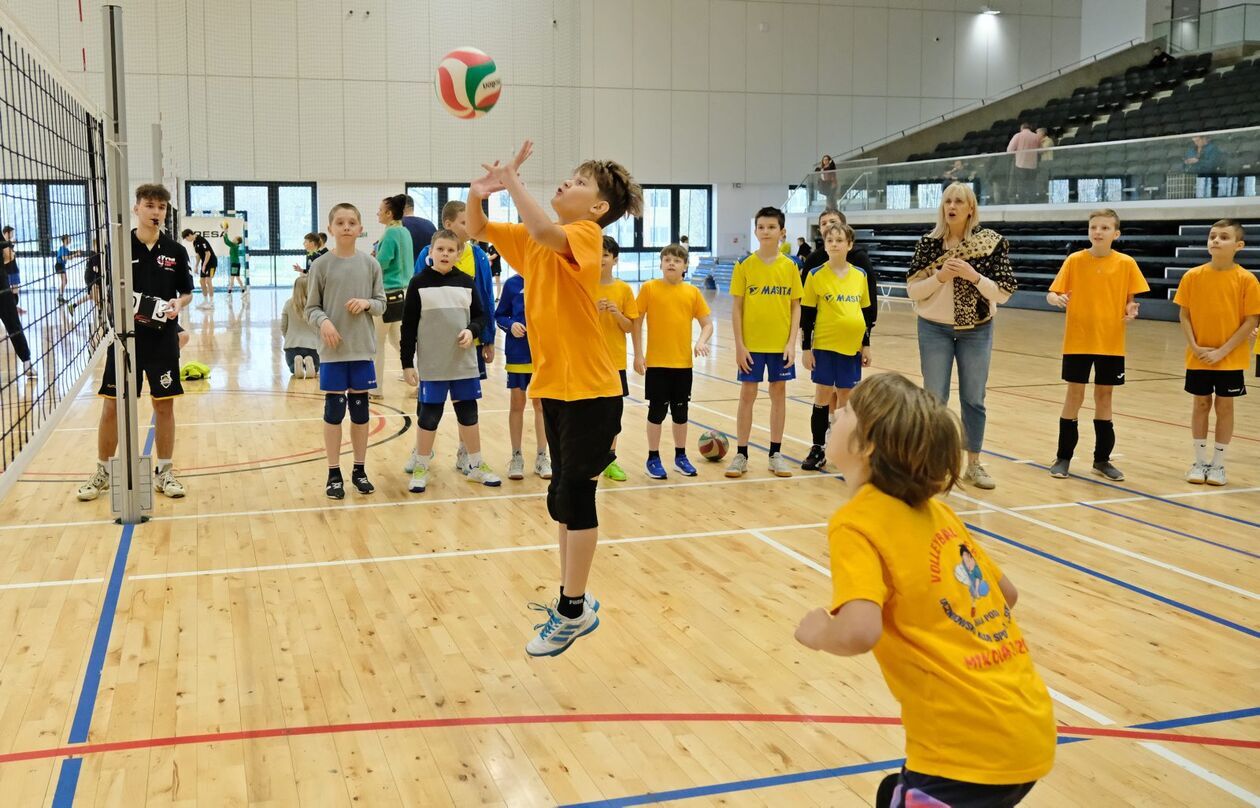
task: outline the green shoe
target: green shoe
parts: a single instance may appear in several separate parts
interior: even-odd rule
[[[606,468],[603,473],[605,477],[613,481],[622,482],[626,481],[627,477],[625,473],[616,461],[612,461]]]

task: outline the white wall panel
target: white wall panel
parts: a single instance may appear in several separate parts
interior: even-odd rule
[[[746,94],[747,112],[745,118],[746,138],[745,175],[749,183],[769,183],[782,180],[784,176],[782,157],[783,114],[782,103],[784,96],[778,93]]]
[[[158,69],[158,58],[161,48],[158,38],[158,20],[155,0],[132,0],[125,5],[123,18],[126,49],[126,63],[128,72],[143,73],[156,73]],[[49,6],[56,17],[56,8],[50,1]],[[248,62],[244,73],[248,76]],[[243,54],[248,57],[248,49]]]
[[[298,125],[293,122],[302,120],[297,79],[256,79],[253,83],[253,112],[252,129],[255,164],[265,172],[265,178],[272,180],[296,180],[302,178],[299,144]]]
[[[717,93],[710,95],[709,112],[709,156],[710,173],[714,182],[742,182],[746,180],[745,159],[746,149],[747,107],[744,93]]]
[[[782,96],[781,163],[783,174],[790,177],[794,172],[803,175],[822,154],[817,137],[820,105],[817,98],[811,96],[786,94]]]
[[[633,95],[633,128],[634,146],[630,163],[637,178],[646,182],[668,182],[671,176],[672,110],[671,93],[666,90],[634,90]]]
[[[315,38],[305,34],[308,39],[298,51],[298,62],[299,76],[304,79],[341,79],[343,72],[343,44],[341,36],[332,35],[332,32],[340,32],[344,18],[341,0],[302,0],[302,31],[307,32],[322,32],[322,36]],[[207,4],[206,18],[213,23],[213,6],[216,0],[201,0]]]
[[[252,69],[250,11],[250,0],[216,0],[205,4],[201,29],[205,43],[206,73],[210,75],[231,76],[249,76]],[[128,41],[128,71],[139,69],[130,62],[130,55],[138,44]],[[335,19],[331,25],[324,30],[334,32],[340,30],[340,19]],[[130,14],[130,8],[123,14]],[[333,35],[330,39],[340,38]]]
[[[595,89],[594,94],[594,143],[591,156],[597,156],[601,159],[615,159],[616,155],[628,161],[634,150],[634,130],[633,91],[618,89]]]
[[[921,109],[921,101],[917,98],[888,98],[886,110],[886,128],[890,133],[916,126],[922,120]]]
[[[853,39],[853,70],[856,77],[861,77],[854,84],[854,92],[866,95],[883,95],[888,92],[887,71],[880,66],[886,65],[888,50],[888,10],[881,8],[861,8],[854,8]]]
[[[587,7],[594,18],[594,34],[597,45],[594,61],[594,83],[597,88],[612,87],[633,87],[634,42],[631,33],[634,27],[634,4],[623,0],[593,0]]]
[[[924,12],[921,33],[921,82],[920,86],[923,96],[933,98],[954,98],[956,22],[954,14],[941,12]]]
[[[819,10],[817,6],[809,5],[784,4],[782,15],[784,29],[782,38],[783,78],[783,91],[790,93],[819,93]],[[828,47],[834,46],[829,42]]]
[[[955,24],[956,28],[954,74],[955,96],[978,99],[984,97],[987,88],[988,46],[989,32],[993,27],[989,21],[993,17],[977,14],[961,14],[956,16]]]
[[[305,43],[315,45],[319,40],[299,33],[298,18],[298,3],[294,0],[268,0],[268,2],[251,4],[253,74],[257,76],[279,78],[297,78],[298,49]]]
[[[887,92],[890,97],[918,97],[921,93],[922,51],[917,45],[922,42],[923,16],[921,11],[901,9],[891,9],[888,13],[888,47],[884,53],[887,75]]]
[[[829,96],[820,100],[817,113],[817,150],[820,156],[825,153],[835,156],[843,153],[856,146],[853,135],[853,99],[846,96]],[[802,167],[808,170],[812,165]]]
[[[663,22],[671,20],[670,0],[633,0],[633,26],[632,31],[633,53],[633,87],[645,89],[667,89],[671,86],[672,76],[673,37],[671,30]]]
[[[709,89],[710,57],[709,29],[710,25],[709,0],[674,0],[671,6],[671,77],[673,90],[705,90]]]
[[[188,69],[187,49],[189,18],[184,5],[162,2],[156,6],[155,32],[160,32],[157,41],[157,70],[162,73],[171,74],[185,73]],[[85,6],[83,10],[85,18],[99,10]],[[68,3],[61,6],[68,9],[73,7]],[[128,70],[138,69],[129,64]],[[63,37],[66,30],[63,25]],[[81,35],[75,38],[81,40]]]
[[[427,15],[424,5],[413,0],[384,0],[384,11],[387,24],[385,45],[387,62],[391,79],[409,81],[431,81],[436,61],[430,55]],[[506,57],[506,51],[496,48],[492,52],[497,60]]]
[[[744,91],[747,60],[745,31],[746,3],[733,0],[711,0],[710,7],[709,48],[711,62],[709,82],[710,89],[716,91]]]
[[[986,35],[988,48],[987,81],[985,97],[993,97],[1017,85],[1019,81],[1019,48],[1021,22],[1023,18],[1015,15],[1002,14],[998,16],[984,15],[989,17],[987,21],[982,20],[982,25],[987,28]]]
[[[889,130],[887,123],[887,107],[888,99],[881,97],[867,97],[859,96],[853,98],[853,130],[854,146],[859,147],[872,142],[884,136]]]
[[[163,75],[157,78],[163,141],[163,158],[167,173],[179,177],[187,177],[189,170],[189,116],[191,111],[188,103],[188,78],[183,75]]]
[[[299,142],[301,146],[302,174],[308,178],[343,178],[349,176],[348,171],[357,171],[355,158],[347,159],[345,131],[340,115],[323,114],[305,115],[299,130]],[[299,97],[302,110],[341,110],[343,102],[343,83],[318,80],[299,80]],[[218,176],[209,168],[210,176]]]
[[[1046,74],[1052,70],[1054,18],[1049,17],[1023,17],[1021,21],[1020,32],[1018,40],[1018,81],[1025,82]]]
[[[855,85],[853,52],[854,32],[854,12],[852,8],[821,6],[819,10],[818,43],[819,73],[819,91],[823,93],[845,95],[852,93]]]
[[[207,76],[207,89],[210,113],[207,123],[208,165],[211,176],[229,179],[249,179],[257,177],[253,150],[254,137],[251,125],[254,119],[253,93],[249,82],[244,82],[242,90],[234,92],[224,77]],[[233,84],[241,86],[242,82],[233,80]],[[229,104],[224,102],[225,96],[231,99]],[[133,96],[128,99],[129,105],[135,100]]]
[[[750,92],[761,92],[776,93],[784,90],[783,77],[783,54],[785,39],[783,11],[784,6],[778,3],[750,2],[746,4],[745,35],[747,62],[745,69],[746,88]]]
[[[675,92],[671,94],[671,120],[670,173],[671,181],[681,183],[707,183],[710,177],[709,154],[709,94],[702,92]]]
[[[1081,18],[1054,18],[1052,41],[1053,50],[1052,59],[1053,66],[1058,67],[1071,64],[1082,58],[1092,55],[1081,50],[1079,41],[1082,24]]]

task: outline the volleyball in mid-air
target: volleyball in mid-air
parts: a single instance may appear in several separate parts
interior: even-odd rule
[[[482,51],[469,47],[460,47],[443,56],[438,66],[436,80],[437,96],[449,113],[460,119],[472,119],[484,116],[494,107],[500,97],[501,83],[494,60]]]

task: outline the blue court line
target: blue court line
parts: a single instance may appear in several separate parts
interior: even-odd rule
[[[69,743],[87,743],[89,732],[113,625],[135,525],[122,526],[120,540],[107,586],[82,686],[69,737]],[[72,808],[83,758],[66,758],[62,763],[52,803],[52,808]],[[155,435],[155,427],[150,423],[143,454],[150,455]]]
[[[1080,506],[1137,523],[1173,534],[1254,558],[1260,558],[1260,554],[1254,553],[1247,550],[1218,542],[1135,517],[1085,502],[1077,502]]]
[[[838,778],[875,771],[899,769],[906,761],[902,758],[847,766],[750,779],[607,799],[567,805],[560,808],[618,808],[758,789],[833,778]],[[1132,725],[1128,729],[1158,729],[1195,726],[1260,715],[1260,708],[1247,708],[1238,710]],[[1095,737],[1059,736],[1056,743],[1060,746],[1100,739]]]
[[[1110,583],[1177,609],[1211,621],[1256,639],[1260,639],[1260,631],[1242,625],[1225,618],[1106,574],[983,528],[966,521],[969,530],[982,534],[1090,576]]]

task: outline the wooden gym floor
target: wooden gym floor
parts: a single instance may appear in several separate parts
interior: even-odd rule
[[[531,660],[522,652],[536,615],[525,604],[552,599],[558,572],[540,479],[476,488],[453,473],[454,418],[443,421],[436,475],[426,495],[410,495],[401,468],[413,442],[414,399],[390,371],[388,399],[375,405],[369,463],[377,494],[333,504],[324,499],[318,384],[288,379],[276,324],[285,293],[258,289],[247,302],[220,294],[213,317],[190,311],[191,344],[184,353],[215,368],[179,402],[177,464],[190,495],[179,502],[157,497],[153,520],[132,530],[111,523],[108,499],[78,504],[73,491],[91,470],[97,412],[93,381],[0,510],[0,784],[6,805],[152,806],[534,805],[870,805],[878,781],[902,756],[896,708],[870,656],[846,660],[806,651],[792,640],[799,616],[829,598],[824,524],[844,494],[842,481],[815,474],[773,479],[756,451],[750,477],[730,482],[717,465],[703,464],[699,478],[652,482],[642,473],[644,408],[634,399],[627,406],[620,452],[630,481],[601,484],[602,542],[591,586],[603,603],[600,628],[559,658]],[[1041,465],[1052,458],[1063,388],[1058,380],[1062,315],[1002,310],[991,376],[987,464],[1000,485],[993,493],[962,488],[951,500],[1022,592],[1017,612],[1066,730],[1056,766],[1025,805],[1260,805],[1260,386],[1239,403],[1227,488],[1187,486],[1189,398],[1182,392],[1182,340],[1176,324],[1140,321],[1131,326],[1128,382],[1116,398],[1120,486],[1089,477],[1052,481]],[[737,400],[727,305],[718,299],[717,351],[698,365],[690,444],[705,427],[733,431]],[[914,318],[903,301],[885,304],[875,338],[875,366],[918,377]],[[487,459],[502,473],[508,456],[506,403],[501,356],[486,383],[481,420]],[[793,382],[784,452],[800,458],[807,449],[810,384]],[[1087,409],[1078,459],[1093,451]],[[533,451],[532,421],[527,418],[526,455]],[[764,396],[755,421],[769,420]]]

